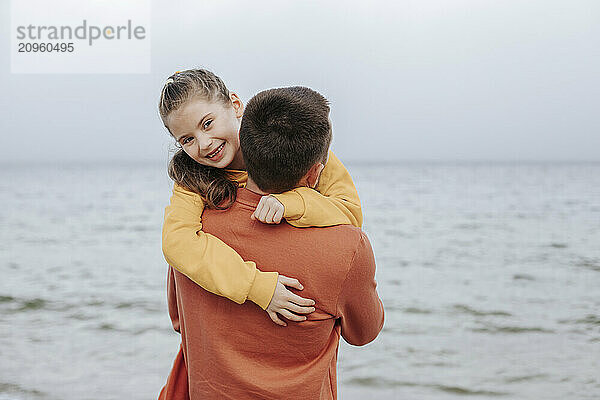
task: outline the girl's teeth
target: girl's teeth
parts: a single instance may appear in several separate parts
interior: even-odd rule
[[[222,148],[224,144],[224,143],[220,145],[215,152],[214,152],[210,155],[206,156],[209,158],[213,158],[216,154],[220,153],[219,152]]]

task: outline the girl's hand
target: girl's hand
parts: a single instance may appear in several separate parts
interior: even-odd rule
[[[278,200],[272,196],[268,195],[266,196],[262,196],[256,209],[252,215],[251,214],[251,219],[260,221],[261,222],[269,224],[277,224],[281,222],[284,212],[284,205]]]
[[[316,303],[310,299],[303,298],[293,293],[286,288],[287,285],[302,291],[303,287],[298,280],[281,275],[279,275],[275,291],[273,297],[266,310],[273,322],[282,326],[288,326],[285,322],[281,320],[277,314],[279,314],[289,320],[300,322],[306,320],[306,316],[296,315],[299,314],[308,314],[316,310],[312,306]]]

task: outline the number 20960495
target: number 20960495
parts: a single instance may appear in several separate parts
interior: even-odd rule
[[[73,52],[74,48],[73,43],[39,43],[36,42],[32,43],[18,43],[18,53],[25,52]]]

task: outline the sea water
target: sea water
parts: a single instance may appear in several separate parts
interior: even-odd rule
[[[363,348],[341,343],[338,365],[338,392],[340,399],[454,399],[466,396],[478,399],[600,399],[600,164],[536,163],[432,163],[348,164],[363,203],[364,227],[376,253],[378,290],[385,307],[385,327],[377,339]],[[164,164],[117,164],[3,165],[0,171],[0,399],[132,399],[155,399],[168,374],[180,340],[171,327],[166,307],[165,282],[167,267],[161,253],[161,229],[164,207],[168,204],[171,186]]]

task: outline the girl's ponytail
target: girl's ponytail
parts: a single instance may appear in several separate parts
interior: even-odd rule
[[[203,197],[207,207],[217,209],[227,209],[235,202],[237,193],[238,185],[229,175],[225,169],[216,168],[200,164],[193,160],[183,149],[179,149],[173,156],[169,163],[168,170],[169,177],[178,184],[189,190],[199,194]]]

